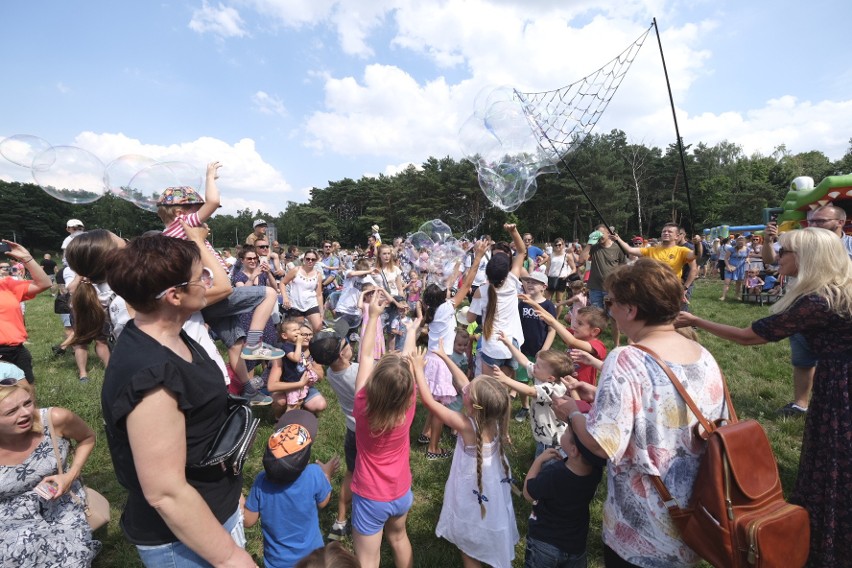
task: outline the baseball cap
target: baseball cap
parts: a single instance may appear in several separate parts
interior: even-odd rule
[[[253,223],[253,228],[255,228],[262,225],[267,225],[267,222],[263,219],[255,219]]]
[[[277,423],[273,433],[269,438],[262,462],[268,479],[276,483],[289,483],[295,481],[310,462],[311,454],[311,446],[316,438],[318,422],[316,416],[310,412],[301,409],[297,409],[286,412]]]
[[[523,277],[522,280],[533,280],[542,284],[547,285],[548,283],[547,277],[543,273],[539,272],[531,272],[528,277]]]
[[[79,227],[84,228],[85,226],[83,222],[81,220],[77,219],[69,219],[66,224],[66,228],[75,228]]]
[[[169,187],[164,190],[157,201],[157,205],[176,205],[203,204],[204,200],[194,189],[188,186],[182,186],[178,187]]]
[[[13,364],[8,362],[0,361],[0,379],[8,379],[21,380],[25,378],[25,373],[20,368]]]
[[[594,231],[589,235],[588,240],[588,244],[593,245],[597,244],[602,237],[603,237],[603,233],[599,231]]]
[[[469,310],[469,306],[464,306],[456,312],[456,319],[459,324],[466,327],[468,326],[470,322],[468,322],[467,317]]]
[[[330,365],[339,358],[343,346],[342,342],[345,338],[349,328],[349,324],[345,320],[341,319],[334,323],[334,327],[328,327],[315,334],[309,345],[309,350],[314,361],[322,365]]]

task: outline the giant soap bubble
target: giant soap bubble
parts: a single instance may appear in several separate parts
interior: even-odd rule
[[[405,241],[402,254],[404,263],[412,266],[425,275],[426,283],[434,283],[446,288],[446,281],[453,272],[455,266],[463,260],[465,252],[460,243],[453,237],[451,228],[444,222],[439,219],[435,219],[422,224],[416,232],[410,235]]]
[[[104,164],[93,154],[84,149],[72,146],[53,146],[35,155],[31,164],[33,177],[38,185],[48,194],[62,201],[75,204],[92,203],[104,195],[107,189],[104,183]]]
[[[34,158],[43,152],[51,148],[51,144],[45,140],[36,136],[20,134],[8,137],[0,141],[0,154],[9,161],[19,166],[29,169],[32,167]]]
[[[537,188],[536,177],[541,174],[555,172],[556,154],[543,148],[540,144],[534,121],[529,117],[522,100],[514,90],[508,87],[493,87],[482,91],[475,100],[473,113],[464,123],[459,132],[461,147],[466,159],[472,162],[476,168],[481,189],[492,204],[505,211],[513,211],[533,196]]]
[[[120,196],[141,208],[151,211],[156,212],[157,208],[157,201],[165,188],[174,187],[189,186],[200,193],[202,179],[200,169],[190,164],[182,162],[157,162],[139,171],[130,181],[127,190]]]
[[[104,175],[104,183],[113,194],[123,199],[133,202],[139,196],[134,195],[131,185],[131,180],[141,171],[157,163],[154,159],[145,156],[133,154],[127,154],[119,157],[110,162],[106,167]]]

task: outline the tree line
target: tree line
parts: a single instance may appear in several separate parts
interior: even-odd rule
[[[312,188],[308,203],[288,202],[285,210],[274,216],[267,211],[243,209],[235,215],[218,214],[209,221],[213,246],[222,247],[240,244],[252,230],[252,221],[259,216],[275,226],[281,244],[315,245],[324,239],[334,239],[349,247],[365,243],[372,224],[378,224],[385,239],[414,232],[425,221],[437,218],[447,223],[457,235],[471,238],[484,234],[500,234],[503,223],[514,222],[543,242],[559,237],[581,240],[600,220],[574,181],[561,166],[560,173],[538,176],[536,195],[511,214],[492,207],[480,189],[473,164],[465,160],[429,157],[418,169],[412,166],[395,175],[330,181],[325,188]],[[792,154],[782,144],[769,156],[745,154],[740,146],[726,141],[711,146],[703,143],[685,147],[686,176],[682,170],[679,153],[674,143],[663,149],[629,141],[625,132],[613,129],[610,133],[590,135],[580,147],[568,157],[569,168],[607,222],[624,235],[656,235],[663,224],[673,220],[695,231],[723,224],[759,224],[763,207],[779,206],[793,178],[805,174],[818,182],[826,176],[852,173],[852,141],[844,157],[834,162],[818,150]],[[66,219],[81,218],[91,227],[104,227],[127,238],[163,226],[156,215],[109,194],[87,205],[74,205],[52,198],[35,185],[0,181],[0,237],[17,241],[36,251],[56,251],[65,236]],[[685,190],[688,181],[690,200]]]

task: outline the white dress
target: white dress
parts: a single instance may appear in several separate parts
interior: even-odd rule
[[[482,493],[487,500],[483,502],[487,514],[482,519],[479,502],[476,466],[476,446],[464,446],[463,437],[459,434],[449,476],[446,484],[442,509],[436,529],[436,536],[444,538],[456,545],[464,554],[497,568],[510,568],[515,555],[514,547],[519,539],[511,492],[499,450],[499,438],[482,446]]]

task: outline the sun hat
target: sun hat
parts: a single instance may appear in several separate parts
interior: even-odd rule
[[[204,200],[194,189],[188,186],[182,186],[178,187],[169,187],[164,190],[157,201],[157,205],[180,205],[203,204]]]

